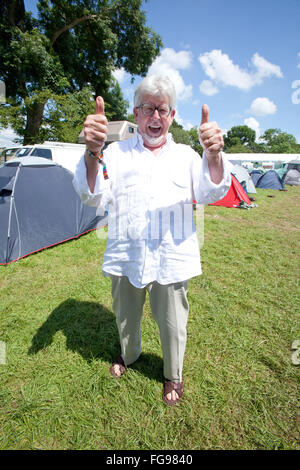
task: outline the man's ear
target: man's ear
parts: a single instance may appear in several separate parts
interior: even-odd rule
[[[137,118],[138,110],[135,106],[133,109],[133,112],[135,119]]]

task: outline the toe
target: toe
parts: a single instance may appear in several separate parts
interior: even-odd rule
[[[114,371],[119,378],[121,375],[121,369],[119,365],[117,364],[115,364],[114,367]]]
[[[169,401],[176,401],[179,397],[175,390],[172,390],[172,392],[167,394],[166,396]]]

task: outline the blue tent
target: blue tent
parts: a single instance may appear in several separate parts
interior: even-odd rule
[[[255,186],[256,186],[256,184],[259,178],[263,175],[263,171],[261,170],[252,170],[250,174],[252,180]]]
[[[73,174],[66,169],[50,160],[38,157],[24,157],[19,159],[11,160],[0,167],[0,265],[4,265],[45,248],[52,246],[77,237],[95,228],[103,218],[97,215],[97,208],[84,205],[75,191],[72,184]]]
[[[258,178],[256,185],[257,188],[270,189],[281,190],[285,190],[285,187],[282,181],[282,180],[278,174],[275,170],[269,170]]]

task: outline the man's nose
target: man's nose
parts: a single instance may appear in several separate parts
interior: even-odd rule
[[[154,111],[152,118],[153,117],[157,119],[161,118],[160,117],[157,107]]]

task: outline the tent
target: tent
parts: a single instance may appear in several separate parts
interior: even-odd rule
[[[30,157],[30,156],[8,161],[0,167],[0,265],[4,265],[45,248],[52,246],[77,237],[96,228],[101,219],[96,213],[96,208],[84,205],[73,188],[73,174],[66,169],[52,161],[39,157]]]
[[[255,193],[257,192],[255,188],[255,186],[251,177],[247,170],[247,169],[240,165],[236,164],[232,164],[232,167],[231,172],[236,178],[248,194],[249,193]]]
[[[288,170],[284,178],[284,184],[289,185],[300,185],[300,171],[296,170],[298,169],[291,169],[289,170]],[[300,166],[299,169],[300,170]]]
[[[252,170],[250,174],[252,180],[255,186],[256,186],[258,179],[264,174],[262,170]]]
[[[288,163],[287,167],[287,171],[283,178],[284,184],[291,185],[300,185],[300,160],[293,160]]]
[[[281,178],[280,177],[275,170],[269,170],[259,177],[256,183],[256,187],[259,188],[267,189],[284,190],[285,188]]]
[[[241,185],[233,174],[231,174],[231,186],[224,198],[214,203],[210,204],[211,205],[221,206],[233,208],[231,207],[244,207],[248,208],[250,205],[252,208],[252,203]]]

